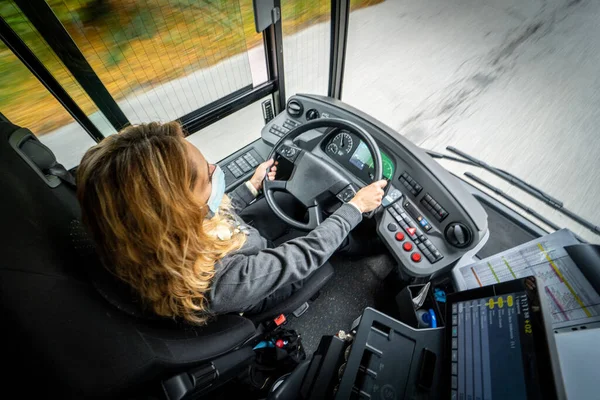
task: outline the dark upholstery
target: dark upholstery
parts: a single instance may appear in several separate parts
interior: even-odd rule
[[[126,286],[119,282],[103,268],[80,224],[80,211],[72,185],[56,179],[49,185],[44,168],[53,164],[53,155],[38,154],[28,160],[38,162],[41,167],[36,169],[9,145],[9,137],[20,127],[0,121],[0,293],[3,334],[3,362],[10,372],[5,378],[15,386],[20,377],[24,382],[19,387],[23,392],[17,397],[31,397],[35,394],[47,396],[59,392],[60,398],[140,396],[150,388],[159,386],[161,380],[210,361],[230,371],[240,366],[226,364],[227,360],[243,359],[230,353],[256,334],[255,326],[249,319],[236,315],[221,315],[202,329],[151,316],[141,308]],[[276,309],[252,320],[259,321],[280,313],[291,312],[315,294],[331,276],[333,271],[329,265],[320,270],[303,289]],[[28,142],[26,152],[50,151],[44,146]],[[247,347],[235,352],[246,355]]]
[[[332,277],[334,273],[334,270],[330,263],[327,262],[313,273],[310,276],[303,284],[302,288],[292,296],[286,299],[274,307],[262,313],[248,316],[251,319],[256,322],[266,321],[275,317],[281,314],[288,314],[294,311],[306,302],[308,302]]]
[[[159,316],[144,308],[141,301],[131,290],[127,284],[112,274],[99,262],[94,244],[81,222],[77,220],[72,220],[70,226],[70,238],[74,249],[87,266],[86,271],[88,277],[95,289],[106,301],[122,312],[136,318],[151,321],[163,321]]]
[[[105,300],[91,283],[89,277],[90,268],[100,268],[98,258],[84,257],[74,249],[72,237],[72,221],[80,220],[79,209],[72,189],[63,183],[52,189],[8,144],[8,138],[18,127],[2,122],[0,126],[0,218],[2,222],[0,242],[0,302],[2,308],[5,354],[4,363],[15,377],[21,374],[30,385],[22,387],[25,395],[36,389],[48,394],[61,388],[65,397],[100,396],[113,397],[133,389],[147,388],[150,383],[229,352],[255,334],[255,326],[248,319],[233,315],[221,316],[203,328],[178,325],[170,321],[150,321],[124,313]]]

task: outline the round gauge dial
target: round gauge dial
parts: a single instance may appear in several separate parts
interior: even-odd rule
[[[382,162],[382,173],[383,177],[388,179],[391,180],[393,175],[394,170],[394,166],[390,160],[383,157]]]
[[[339,150],[338,145],[332,142],[327,147],[327,151],[331,153],[336,154],[338,151]]]
[[[386,159],[387,158],[382,158],[382,177],[385,179],[391,180],[393,175],[394,169],[394,167],[390,160]],[[374,180],[375,176],[374,175],[374,171],[373,166],[370,166],[370,169],[368,173],[370,180]]]
[[[353,139],[351,135],[345,132],[341,132],[334,137],[328,146],[328,151],[334,144],[337,148],[335,152],[339,155],[349,154],[353,147]]]

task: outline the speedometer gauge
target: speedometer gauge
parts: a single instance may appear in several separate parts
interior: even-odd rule
[[[387,180],[391,180],[393,176],[394,171],[394,167],[393,163],[389,159],[382,157],[382,173],[383,177],[389,179]]]
[[[341,132],[335,136],[329,145],[328,149],[334,145],[338,147],[337,155],[349,154],[353,146],[353,140],[351,135],[345,132]]]

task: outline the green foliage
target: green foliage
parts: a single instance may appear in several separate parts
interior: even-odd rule
[[[214,64],[262,42],[261,37],[254,32],[252,0],[45,0],[111,92],[118,99],[148,84],[165,82],[193,70]],[[16,57],[0,41],[0,111],[7,113],[22,113],[36,100],[50,120],[39,131],[55,128],[64,124],[68,115]],[[0,15],[87,113],[91,113],[97,110],[67,70],[12,0],[0,0]],[[284,34],[291,34],[312,24],[330,19],[330,0],[282,0],[282,14]],[[377,3],[384,0],[350,0],[352,9]],[[37,117],[31,115],[29,127],[33,128]]]

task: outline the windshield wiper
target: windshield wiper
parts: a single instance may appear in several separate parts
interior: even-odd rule
[[[492,166],[449,145],[446,149],[464,158],[462,159],[427,150],[427,153],[434,158],[446,159],[482,168],[501,178],[524,191],[583,226],[587,228],[597,235],[600,235],[600,227],[590,222],[571,211],[565,208],[563,202],[546,193],[540,189],[506,171]],[[548,225],[554,229],[558,229],[558,227],[543,217],[538,213],[518,201],[497,188],[469,173],[465,173],[465,175],[479,183],[518,206]]]
[[[522,209],[529,214],[541,221],[555,230],[559,230],[560,227],[547,219],[537,212],[503,191],[480,178],[473,174],[469,172],[465,172],[464,175],[481,185],[487,188]]]
[[[533,196],[551,206],[563,207],[563,202],[555,198],[529,183],[524,181],[510,173],[501,169],[492,166],[449,145],[446,149],[470,161],[480,167],[494,174],[518,187]]]
[[[468,160],[463,159],[447,155],[430,150],[425,150],[425,152],[433,158],[445,159],[468,165],[474,166],[478,166],[478,165]]]
[[[550,227],[556,231],[562,228],[550,221],[534,210],[527,206],[523,203],[496,187],[487,182],[473,174],[469,172],[465,172],[464,175],[485,187],[492,191],[501,197],[514,204],[523,210],[527,213],[533,216]],[[578,235],[574,233],[576,239],[583,243],[588,242],[582,238]]]

